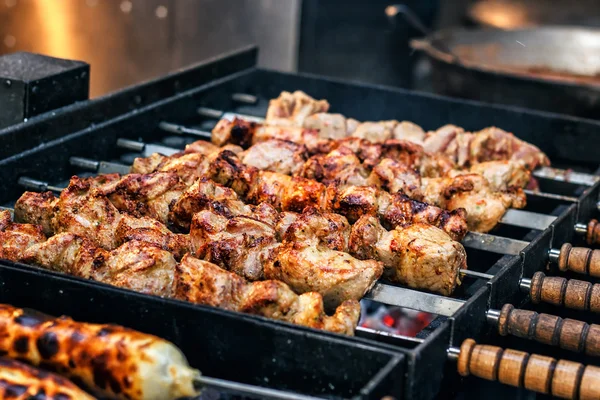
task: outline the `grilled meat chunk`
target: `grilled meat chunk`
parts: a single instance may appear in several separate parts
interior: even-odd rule
[[[107,250],[111,250],[130,240],[138,240],[153,244],[171,252],[179,260],[190,248],[188,236],[173,233],[155,219],[148,217],[135,218],[125,214],[121,214],[108,199],[97,190],[91,179],[83,179],[73,176],[69,185],[61,194],[59,199],[44,193],[36,193],[26,192],[17,202],[15,206],[15,218],[20,217],[16,221],[34,224],[42,220],[47,226],[43,229],[51,234],[70,232],[89,239],[99,246]]]
[[[384,276],[393,282],[401,283],[413,288],[429,290],[445,295],[450,295],[460,282],[459,275],[459,270],[466,267],[466,252],[460,244],[452,240],[446,233],[429,225],[418,223],[405,227],[398,227],[393,230],[389,231],[382,227],[378,219],[371,216],[363,216],[354,224],[350,240],[350,247],[352,254],[361,259],[375,258],[381,260],[386,268]]]
[[[248,215],[252,213],[252,208],[240,201],[236,193],[231,189],[215,183],[205,178],[197,181],[190,187],[183,194],[171,208],[169,219],[173,225],[184,231],[190,231],[190,223],[194,214],[203,210],[211,210],[228,218],[238,215]]]
[[[42,231],[42,227],[38,225],[12,223],[11,214],[7,209],[0,212],[0,258],[14,261],[18,260],[24,250],[33,245],[46,241],[46,237]]]
[[[283,91],[278,98],[272,99],[269,103],[266,119],[271,125],[278,124],[284,125],[292,123],[297,126],[303,126],[304,120],[309,116],[314,114],[327,112],[329,108],[329,103],[325,100],[316,100],[301,91],[296,91],[292,93]]]
[[[26,222],[32,224],[41,226],[45,235],[49,236],[54,233],[53,219],[54,213],[54,208],[59,199],[50,191],[39,193],[26,191],[16,202],[14,210],[14,217],[16,222]]]
[[[264,279],[264,265],[272,261],[275,257],[275,253],[279,245],[274,228],[252,218],[243,216],[228,218],[218,215],[210,211],[202,211],[194,215],[190,235],[195,252],[198,257],[214,263],[249,280],[257,280]]]
[[[253,166],[261,170],[283,173],[287,175],[295,175],[305,161],[308,157],[307,149],[304,145],[300,145],[293,142],[281,140],[269,140],[255,144],[246,150],[237,155],[243,163],[247,165]]]
[[[265,171],[260,171],[255,168],[244,165],[233,153],[225,151],[220,153],[213,161],[214,172],[211,177],[216,182],[232,188],[241,197],[254,204],[267,201],[279,210],[300,212],[307,207],[314,207],[320,210],[336,212],[345,216],[352,222],[365,214],[374,214],[384,219],[386,223],[393,225],[400,224],[406,225],[415,222],[432,223],[448,232],[456,240],[462,239],[467,231],[464,211],[448,212],[437,207],[411,200],[400,194],[392,195],[382,190],[366,186],[350,186],[346,188],[328,187],[313,180]]]
[[[111,251],[107,251],[96,246],[86,238],[70,233],[61,233],[50,238],[45,242],[36,244],[27,248],[18,259],[19,261],[40,266],[44,268],[133,290],[144,293],[168,297],[172,296],[173,290],[174,271],[176,262],[171,254],[152,245],[137,241],[130,241]]]
[[[549,158],[537,147],[518,138],[513,134],[496,127],[490,127],[474,133],[466,132],[461,128],[451,125],[447,125],[428,133],[424,145],[426,151],[446,154],[459,166],[469,166],[486,161],[511,160],[520,163],[528,169],[533,170],[540,166],[550,166]]]
[[[531,172],[520,162],[512,160],[502,160],[500,161],[489,161],[478,163],[473,165],[465,171],[457,170],[452,171],[448,176],[451,177],[464,174],[477,174],[482,176],[489,182],[489,188],[493,191],[506,191],[515,188],[523,188],[527,187],[531,179]]]
[[[4,358],[0,358],[0,398],[5,399],[23,400],[36,399],[59,400],[93,400],[93,397],[68,380],[58,375],[37,369],[23,363]]]
[[[325,114],[330,106],[323,100],[316,100],[302,92],[283,92],[277,99],[271,100],[267,114],[266,124],[289,127],[312,128],[317,131],[319,138],[340,138],[345,131],[346,135],[378,142],[393,138],[409,140],[423,146],[427,152],[444,154],[448,156],[460,167],[470,166],[479,162],[510,159],[520,162],[530,170],[550,164],[548,158],[539,148],[516,137],[512,134],[496,127],[490,127],[475,133],[466,132],[461,128],[451,125],[447,125],[426,134],[416,125],[399,121],[360,122],[345,118],[338,114]],[[296,141],[299,143],[308,144],[308,142]]]
[[[469,230],[480,232],[488,232],[498,223],[508,208],[524,208],[526,201],[526,196],[521,188],[512,188],[503,192],[491,190],[489,183],[483,176],[474,174],[456,176],[455,178],[437,178],[423,179],[423,190],[425,197],[425,201],[437,204],[449,210],[465,209]]]
[[[324,309],[323,300],[318,293],[311,292],[297,295],[283,282],[271,280],[249,283],[243,278],[234,273],[226,271],[210,263],[186,255],[177,268],[177,279],[176,298],[193,302],[241,312],[255,314],[296,324],[343,334],[353,335],[360,313],[360,307],[358,302],[354,300],[344,301],[336,310],[332,316],[326,316]]]
[[[0,349],[7,357],[20,359],[36,366],[42,365],[46,368],[52,368],[81,383],[102,398],[150,400],[172,400],[198,394],[193,382],[200,376],[200,372],[191,368],[182,352],[172,343],[157,337],[114,325],[105,325],[76,322],[66,317],[54,318],[40,313],[28,311],[7,305],[0,305]],[[63,388],[71,390],[71,385],[61,383],[60,392]],[[81,394],[73,399],[89,399]],[[5,364],[3,360],[0,370],[4,371]],[[77,392],[73,389],[67,394]]]
[[[320,217],[314,212],[302,215],[291,224],[281,244],[278,239],[277,229],[249,217],[241,216],[228,219],[209,211],[203,211],[194,215],[190,234],[198,257],[214,263],[234,272],[250,280],[267,279],[281,280],[290,286],[296,293],[315,292],[322,294],[326,307],[334,307],[349,299],[359,300],[373,285],[383,272],[381,263],[372,260],[360,261],[344,252],[332,250],[336,242],[342,242],[336,246],[345,251],[346,246],[343,239],[333,237],[334,233],[319,229],[315,220]],[[299,235],[301,240],[290,240]]]
[[[156,219],[164,224],[168,224],[170,208],[181,196],[187,187],[185,183],[180,180],[176,172],[158,172],[149,174],[128,174],[113,182],[97,187],[98,193],[108,197],[112,204],[121,212],[126,212],[135,217],[147,216]]]

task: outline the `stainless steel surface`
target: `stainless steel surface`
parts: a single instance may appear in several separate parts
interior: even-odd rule
[[[575,233],[579,234],[580,235],[586,235],[587,233],[587,226],[586,224],[578,223],[574,226]]]
[[[464,304],[463,300],[456,299],[396,286],[380,283],[376,283],[372,290],[366,294],[363,298],[377,301],[384,304],[409,308],[417,310],[445,316],[451,316]]]
[[[236,118],[244,119],[250,121],[259,123],[263,123],[264,122],[264,118],[260,117],[250,116],[250,115],[227,112],[222,115],[222,118],[225,119],[232,121]]]
[[[301,400],[318,400],[319,398],[310,396],[302,395],[296,393],[263,387],[256,386],[242,383],[203,376],[202,376],[196,380],[199,384],[217,389],[223,390],[230,393],[249,395],[253,397],[264,399]],[[210,395],[205,396],[209,397]]]
[[[125,165],[109,162],[101,161],[97,171],[99,175],[100,174],[106,174],[117,173],[122,175],[130,173],[130,167]]]
[[[550,249],[548,253],[549,261],[554,263],[558,262],[560,255],[560,250],[558,249]]]
[[[510,75],[527,74],[527,68],[544,68],[593,78],[600,74],[600,30],[565,27],[541,27],[541,28],[504,31],[498,30],[477,30],[457,29],[438,32],[430,36],[431,40],[415,40],[411,43],[414,48],[431,51],[438,57],[449,62],[457,55],[462,65],[487,71],[501,71]],[[443,51],[444,47],[451,48],[452,56]],[[526,70],[518,72],[517,68]],[[444,43],[440,48],[439,43]]]
[[[529,242],[487,234],[475,232],[469,232],[462,241],[463,246],[476,249],[483,250],[499,254],[514,255],[518,255],[529,243]]]
[[[447,354],[449,359],[455,361],[457,361],[459,357],[460,353],[460,348],[451,346],[447,350]]]
[[[97,161],[85,158],[79,157],[71,157],[69,161],[72,166],[75,166],[84,169],[95,171],[97,171],[100,163]]]
[[[493,325],[497,325],[500,315],[500,310],[490,309],[486,312],[486,318],[488,322],[489,323]]]
[[[128,149],[134,151],[141,152],[144,157],[148,157],[153,154],[156,153],[162,154],[168,156],[172,155],[181,151],[181,150],[165,146],[152,144],[146,144],[142,142],[137,142],[132,140],[119,138],[117,141],[117,146],[121,148]]]
[[[529,292],[529,291],[531,287],[531,279],[526,278],[522,278],[519,283],[519,287],[522,292]]]
[[[211,139],[211,132],[186,127],[184,126],[164,121],[159,123],[159,128],[165,131],[181,135],[184,134],[195,136],[206,139]]]
[[[596,26],[600,25],[600,5],[597,0],[476,0],[468,10],[468,16],[473,22],[486,27],[505,29],[514,29],[518,28],[560,24],[561,25]]]
[[[551,193],[541,192],[530,190],[524,190],[525,194],[529,196],[541,197],[544,198],[563,201],[568,202],[574,202],[578,201],[578,198],[576,197],[560,195]]]
[[[231,95],[232,99],[233,100],[237,102],[244,103],[252,105],[257,103],[258,100],[256,96],[250,94],[242,93],[235,93]]]
[[[221,118],[223,116],[223,112],[219,110],[211,108],[205,107],[199,107],[197,110],[198,114],[205,117],[217,119]]]
[[[111,1],[89,0],[7,0],[0,3],[0,54],[18,51],[29,51],[59,57],[85,61],[91,64],[91,96],[95,97],[143,81],[157,77],[208,58],[252,44],[260,46],[259,66],[288,71],[296,71],[299,40],[301,0],[153,0],[135,1],[131,0]]]
[[[355,330],[356,332],[365,334],[370,335],[374,335],[392,337],[392,338],[417,343],[422,343],[425,339],[420,338],[403,335],[385,331],[378,330],[370,328],[359,326]]]
[[[465,269],[460,269],[460,273],[464,275],[480,279],[490,280],[494,277],[493,275],[476,271]]]
[[[595,175],[559,169],[548,167],[544,167],[538,169],[533,172],[533,175],[538,178],[545,178],[560,181],[568,182],[581,185],[592,186],[600,179],[600,177]],[[600,41],[600,34],[598,38]]]
[[[516,226],[531,229],[544,230],[557,218],[554,216],[521,210],[509,209],[500,221],[501,223]]]
[[[27,177],[20,177],[18,180],[19,185],[23,186],[25,188],[30,190],[42,192],[46,191],[61,192],[64,188],[59,187],[50,185],[46,182]]]

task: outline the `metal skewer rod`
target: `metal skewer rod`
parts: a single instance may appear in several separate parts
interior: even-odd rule
[[[255,398],[265,399],[314,400],[318,400],[319,398],[290,392],[241,383],[215,378],[205,376],[201,376],[193,382],[198,386],[206,386],[211,388],[218,389],[233,394],[251,396]]]
[[[525,194],[529,196],[545,198],[549,199],[562,201],[569,202],[578,202],[578,197],[560,195],[556,194],[536,191],[528,190],[524,190]]]
[[[61,192],[64,188],[56,186],[50,185],[46,182],[27,177],[20,177],[18,181],[19,184],[27,189],[40,192],[50,191],[55,192]]]
[[[204,139],[210,139],[212,134],[208,131],[204,131],[169,122],[163,121],[158,124],[159,128],[165,131],[177,134],[187,134],[200,137]]]

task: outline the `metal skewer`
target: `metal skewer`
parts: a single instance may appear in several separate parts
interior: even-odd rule
[[[231,381],[204,376],[201,376],[194,381],[195,386],[206,386],[212,388],[221,390],[232,394],[243,395],[250,395],[256,398],[266,399],[313,400],[318,400],[319,398],[311,396],[297,394],[275,389],[268,388]]]

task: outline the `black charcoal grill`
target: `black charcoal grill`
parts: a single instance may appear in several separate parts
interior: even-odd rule
[[[8,143],[0,152],[0,203],[10,208],[23,190],[59,190],[66,185],[70,176],[110,172],[125,172],[136,156],[179,151],[186,144],[206,136],[218,118],[238,115],[264,117],[269,99],[277,97],[282,90],[302,90],[316,98],[327,98],[332,105],[332,110],[360,120],[405,119],[432,130],[449,122],[474,131],[494,124],[540,147],[552,159],[554,168],[536,171],[542,193],[529,193],[526,210],[511,210],[491,235],[471,234],[466,239],[469,269],[461,287],[451,298],[379,282],[367,297],[372,300],[433,313],[439,316],[416,338],[387,334],[363,328],[358,329],[356,338],[340,338],[334,335],[309,333],[324,344],[341,341],[358,349],[373,346],[390,355],[406,354],[404,375],[393,368],[379,374],[395,384],[386,388],[397,398],[432,398],[439,394],[442,384],[451,386],[458,381],[447,363],[447,350],[469,337],[480,340],[489,337],[498,319],[498,310],[506,303],[525,306],[533,274],[546,269],[549,259],[555,261],[562,243],[582,243],[587,230],[587,222],[597,213],[600,184],[594,174],[598,169],[597,145],[600,141],[600,124],[592,121],[514,108],[493,106],[377,86],[353,84],[313,76],[287,74],[255,68],[256,49],[250,48],[167,77],[96,100],[65,107],[55,112],[0,131],[0,139]],[[168,328],[160,318],[152,318],[152,324],[158,324],[167,339],[177,334],[189,337],[194,328],[186,324],[179,328],[181,320],[210,313],[218,324],[218,318],[255,323],[277,332],[291,332],[298,335],[309,335],[308,330],[272,321],[170,301],[164,301],[31,268],[3,262],[0,271],[5,286],[10,287],[15,279],[44,279],[49,287],[66,285],[85,302],[84,286],[103,293],[118,293],[123,305],[129,298],[162,306],[170,319]],[[351,393],[332,387],[328,394],[340,397],[381,394],[367,385]],[[132,316],[120,318],[126,323],[152,331],[151,323]],[[285,383],[280,386],[293,392],[314,393],[307,384],[292,388]],[[254,383],[267,370],[257,370],[248,380]],[[236,380],[233,370],[218,375]],[[558,275],[557,269],[552,262],[548,275]],[[290,347],[300,347],[293,337]],[[240,345],[249,348],[240,334]],[[346,362],[328,364],[333,368]],[[105,313],[97,318],[113,318]],[[65,305],[66,312],[77,311]]]

